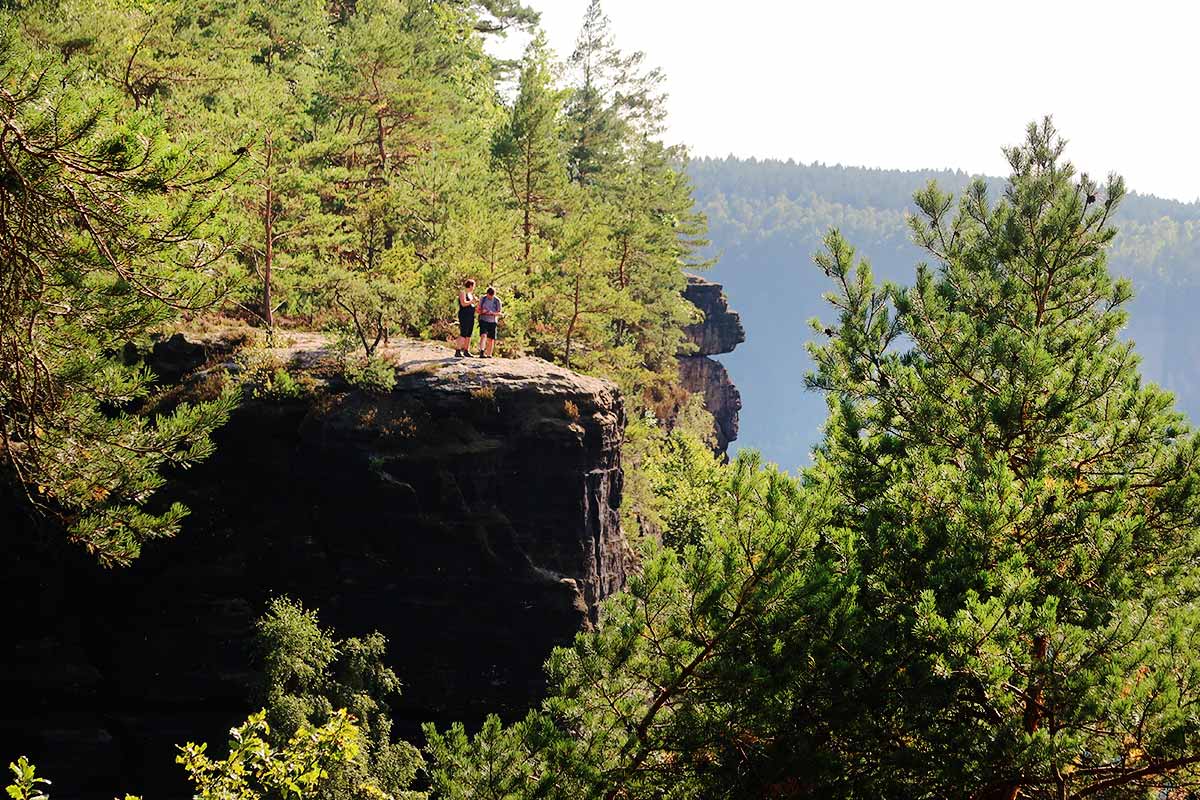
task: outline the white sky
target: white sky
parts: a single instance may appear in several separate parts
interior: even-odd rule
[[[620,49],[645,51],[648,63],[666,71],[671,140],[688,144],[693,155],[741,155],[908,169],[949,167],[996,175],[1007,173],[999,147],[1021,140],[1026,123],[1049,112],[1071,144],[1067,155],[1078,167],[1098,176],[1115,169],[1137,191],[1188,201],[1200,199],[1200,108],[1197,99],[1200,4],[1190,0],[1087,0],[795,0],[603,0]],[[570,54],[588,0],[527,0],[538,9],[551,44],[563,59]]]

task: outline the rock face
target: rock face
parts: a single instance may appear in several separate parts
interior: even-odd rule
[[[715,430],[714,450],[719,454],[725,454],[729,444],[737,438],[741,398],[735,385],[731,382],[724,366],[709,356],[730,352],[739,344],[745,341],[745,332],[737,312],[730,310],[721,285],[693,275],[688,275],[684,296],[704,314],[703,320],[684,329],[688,339],[696,348],[695,352],[679,356],[681,385],[690,392],[703,396],[705,408],[714,416]]]
[[[13,621],[0,674],[6,709],[0,720],[0,758],[27,753],[55,783],[55,798],[110,797],[126,791],[159,798],[189,795],[174,759],[174,744],[206,738],[222,754],[227,730],[253,709],[250,643],[255,619],[271,596],[287,594],[320,611],[323,622],[347,637],[377,629],[389,638],[389,660],[406,687],[394,710],[398,732],[416,737],[420,722],[479,721],[487,710],[514,717],[536,702],[543,688],[541,666],[551,649],[596,622],[598,601],[623,586],[632,559],[620,529],[622,402],[614,386],[534,359],[455,360],[441,347],[408,343],[388,349],[400,373],[395,391],[377,397],[324,381],[304,400],[247,400],[217,435],[216,455],[173,482],[173,494],[193,510],[181,535],[150,545],[131,569],[105,571],[52,535],[37,538],[12,504],[0,504],[7,560],[0,570],[0,599]],[[304,340],[279,354],[320,372],[321,341]]]
[[[728,302],[721,285],[694,275],[687,275],[687,284],[683,296],[704,314],[703,321],[685,327],[684,331],[689,341],[697,346],[696,355],[709,356],[731,352],[737,345],[745,341],[745,332],[738,313],[729,309]]]
[[[681,383],[688,391],[702,396],[704,407],[713,415],[715,434],[713,449],[719,454],[725,454],[730,443],[737,439],[739,414],[741,407],[741,398],[737,388],[731,381],[725,367],[714,359],[704,356],[694,357],[683,357],[679,359],[679,366]]]

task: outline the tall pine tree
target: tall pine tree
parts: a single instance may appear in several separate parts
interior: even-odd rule
[[[508,118],[497,131],[492,142],[492,156],[509,189],[510,201],[521,215],[519,235],[522,245],[522,258],[527,273],[533,272],[534,247],[548,225],[555,201],[560,198],[565,178],[560,132],[563,93],[554,86],[549,55],[544,37],[539,35],[527,48],[522,64],[517,97],[510,108]]]
[[[1165,392],[1142,382],[1132,344],[1119,340],[1131,287],[1107,274],[1104,254],[1115,234],[1111,219],[1125,190],[1119,177],[1099,184],[1062,159],[1063,143],[1049,121],[1030,127],[1024,144],[1005,150],[1012,172],[1003,196],[993,201],[980,180],[957,202],[933,185],[917,194],[913,234],[936,266],[920,266],[914,287],[875,286],[869,270],[835,232],[818,262],[836,283],[830,300],[840,314],[812,350],[819,368],[811,383],[830,393],[831,417],[811,480],[838,499],[834,523],[853,532],[860,573],[855,590],[862,614],[852,648],[860,665],[847,681],[862,712],[847,733],[865,757],[846,762],[846,777],[881,795],[1017,798],[1158,796],[1193,783],[1200,771],[1200,662],[1196,658],[1200,613],[1196,603],[1200,470],[1195,438]]]

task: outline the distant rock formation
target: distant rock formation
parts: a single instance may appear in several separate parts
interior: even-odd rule
[[[697,349],[692,355],[707,356],[729,353],[739,344],[745,342],[745,333],[739,314],[730,309],[722,285],[694,275],[687,275],[687,284],[683,296],[705,315],[702,321],[685,327],[684,332],[688,339]]]
[[[702,395],[705,407],[714,417],[715,437],[714,450],[719,454],[725,454],[729,445],[738,436],[738,417],[741,407],[741,398],[736,387],[730,380],[725,367],[709,356],[730,352],[739,344],[745,341],[745,332],[737,312],[730,310],[721,285],[693,275],[688,275],[684,297],[705,314],[702,321],[686,327],[685,332],[690,342],[696,346],[696,351],[679,356],[680,381],[684,388],[693,393]]]
[[[731,381],[724,366],[711,357],[681,357],[679,366],[681,383],[688,391],[702,396],[705,409],[713,415],[714,431],[713,450],[719,455],[725,454],[730,443],[736,439],[738,434],[738,418],[741,405],[741,398],[737,388]]]
[[[389,638],[388,660],[405,685],[395,711],[398,732],[418,738],[422,721],[478,723],[489,710],[513,718],[538,701],[543,688],[542,664],[551,650],[596,622],[599,601],[622,587],[633,560],[618,523],[624,407],[615,385],[534,359],[453,359],[445,348],[413,342],[395,343],[385,353],[398,364],[395,391],[375,396],[350,388],[323,367],[323,340],[303,334],[294,345],[276,352],[316,377],[317,388],[304,400],[247,399],[219,433],[213,458],[177,477],[170,493],[193,510],[178,538],[149,544],[131,569],[103,570],[56,535],[37,538],[15,504],[0,500],[0,538],[7,556],[0,568],[0,606],[6,610],[5,656],[0,661],[0,692],[6,699],[0,726],[0,754],[28,754],[55,783],[56,798],[111,797],[127,790],[151,797],[188,796],[173,745],[206,738],[222,754],[228,729],[255,708],[250,693],[253,622],[272,595],[287,594],[320,611],[323,622],[348,637],[377,629]],[[163,358],[171,370],[186,358]]]

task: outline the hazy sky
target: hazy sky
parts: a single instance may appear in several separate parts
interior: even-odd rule
[[[1197,99],[1200,4],[1188,0],[1125,2],[1058,0],[877,0],[781,0],[603,0],[620,48],[646,51],[648,62],[667,72],[671,140],[685,142],[695,155],[741,155],[899,168],[951,167],[992,174],[1006,173],[999,147],[1020,140],[1026,123],[1049,112],[1071,144],[1067,155],[1081,168],[1097,175],[1116,169],[1137,191],[1190,201],[1200,198],[1200,108]],[[551,44],[564,59],[571,51],[587,0],[528,0],[540,11]]]

